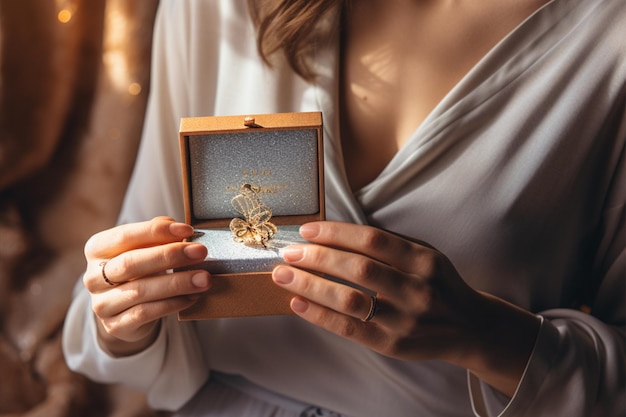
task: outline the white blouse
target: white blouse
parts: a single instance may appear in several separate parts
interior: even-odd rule
[[[180,117],[322,110],[324,119],[327,215],[329,219],[368,224],[427,241],[449,257],[463,278],[476,290],[486,291],[540,315],[543,319],[536,345],[515,395],[508,399],[458,368],[438,361],[406,362],[387,358],[291,316],[177,322],[176,317],[165,318],[159,339],[144,352],[127,358],[110,358],[98,345],[88,294],[80,287],[67,317],[63,343],[69,366],[98,381],[127,384],[145,390],[153,407],[178,410],[203,386],[211,372],[242,376],[250,386],[309,404],[314,404],[351,416],[426,416],[605,417],[625,415],[625,289],[626,273],[624,203],[626,192],[626,0],[553,0],[529,17],[489,52],[436,107],[377,178],[355,194],[350,191],[343,168],[338,121],[337,44],[318,51],[314,64],[320,79],[308,85],[278,59],[270,69],[260,62],[245,0],[162,0],[155,28],[152,87],[143,138],[135,170],[119,222],[142,221],[162,214],[184,220],[177,134]]]

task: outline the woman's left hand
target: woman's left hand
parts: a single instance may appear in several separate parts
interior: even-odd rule
[[[539,325],[536,316],[495,297],[475,291],[463,281],[448,258],[434,248],[373,227],[334,222],[316,222],[303,225],[300,234],[313,244],[291,246],[285,249],[283,256],[288,265],[280,266],[273,271],[274,282],[295,294],[291,306],[294,312],[306,320],[327,330],[366,346],[386,356],[409,361],[439,359],[465,367],[501,391],[510,394],[515,390],[534,344]],[[327,279],[321,276],[331,276],[358,286],[366,291]],[[376,296],[374,316],[368,321],[364,321],[370,312],[373,300],[368,291]]]

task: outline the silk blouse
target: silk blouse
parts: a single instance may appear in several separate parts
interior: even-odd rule
[[[87,291],[79,287],[67,318],[63,345],[69,366],[97,381],[128,384],[146,391],[153,407],[172,410],[182,407],[214,372],[238,376],[265,390],[352,416],[479,416],[552,417],[623,416],[625,408],[625,298],[626,267],[624,205],[626,190],[626,2],[622,0],[552,0],[525,20],[480,60],[432,111],[376,179],[353,194],[345,178],[340,140],[337,74],[338,40],[316,50],[314,68],[319,77],[311,84],[304,82],[278,57],[270,68],[260,61],[245,0],[162,0],[155,28],[151,90],[142,143],[119,223],[142,221],[162,214],[184,220],[178,138],[180,117],[304,111],[322,111],[324,120],[327,218],[334,220],[367,224],[427,241],[449,257],[465,281],[476,290],[488,292],[533,312],[543,321],[523,378],[512,398],[504,397],[460,368],[436,361],[406,362],[385,357],[291,316],[177,322],[176,316],[165,318],[157,341],[143,352],[130,357],[112,358],[99,347]]]

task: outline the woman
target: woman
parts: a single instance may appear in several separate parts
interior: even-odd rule
[[[624,0],[441,2],[392,0],[244,1],[162,1],[155,31],[152,88],[143,142],[118,227],[97,234],[86,244],[87,270],[67,318],[64,346],[70,367],[102,382],[120,382],[146,390],[152,406],[197,416],[338,414],[346,416],[617,416],[624,412],[624,243],[626,47],[622,31],[626,21]],[[322,111],[324,118],[327,221],[303,225],[301,233],[312,245],[290,247],[284,254],[286,264],[273,270],[273,281],[295,294],[290,306],[297,315],[178,323],[175,313],[192,305],[211,284],[206,271],[163,272],[196,263],[207,255],[203,245],[181,242],[193,229],[177,221],[184,218],[176,136],[180,117],[281,112]],[[376,306],[366,293],[318,277],[329,273],[376,292]]]

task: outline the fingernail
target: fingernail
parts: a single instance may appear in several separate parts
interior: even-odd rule
[[[206,247],[200,244],[194,244],[190,245],[187,245],[183,250],[185,254],[189,259],[193,260],[197,260],[204,259],[206,255],[207,251]]]
[[[302,299],[298,298],[293,298],[291,302],[291,307],[294,312],[299,313],[303,313],[308,309],[309,303]]]
[[[320,226],[316,223],[309,223],[302,225],[299,230],[300,235],[304,238],[306,239],[310,239],[314,238],[318,236],[320,230]]]
[[[193,285],[198,288],[204,288],[208,287],[209,282],[208,279],[208,274],[205,272],[197,272],[199,273],[194,274],[191,279]]]
[[[290,262],[296,262],[302,259],[303,257],[303,250],[301,247],[295,246],[286,246],[282,251],[282,255],[285,261]]]
[[[279,267],[274,270],[273,275],[274,282],[281,285],[285,285],[289,284],[293,281],[294,275],[292,271],[288,268],[284,267]]]
[[[188,237],[192,235],[193,233],[193,227],[184,223],[174,222],[169,225],[169,232],[174,236],[182,238]]]

